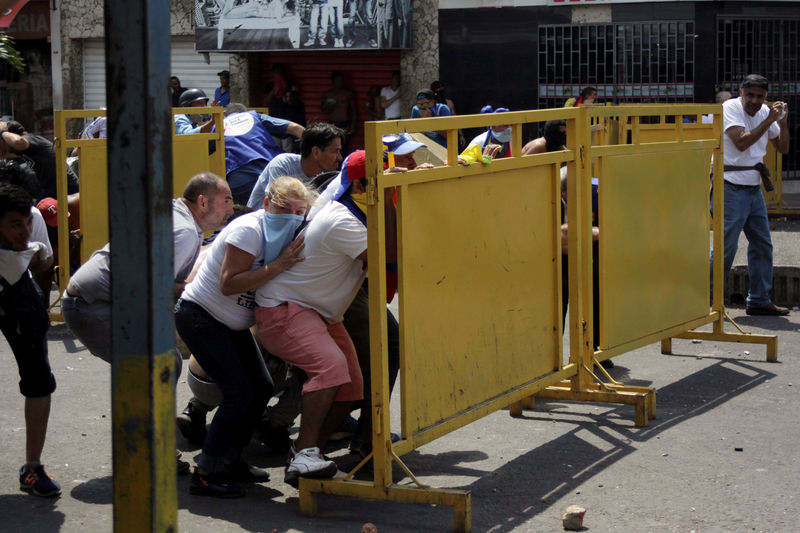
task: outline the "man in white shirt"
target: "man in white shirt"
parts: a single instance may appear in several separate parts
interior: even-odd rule
[[[402,111],[400,99],[400,92],[401,74],[399,70],[392,73],[392,81],[390,86],[386,86],[381,89],[380,94],[381,107],[384,108],[385,120],[393,120],[400,119]]]
[[[0,187],[0,327],[15,357],[20,377],[19,390],[25,398],[26,462],[19,471],[20,488],[39,496],[48,497],[59,496],[61,488],[46,472],[40,460],[45,440],[51,404],[51,394],[55,391],[56,383],[48,359],[46,333],[49,326],[49,317],[38,289],[31,278],[29,271],[41,271],[50,267],[53,256],[42,215],[33,206],[33,199],[20,187],[3,183]]]
[[[789,315],[789,309],[773,304],[769,293],[772,287],[773,269],[772,246],[767,212],[761,189],[762,179],[767,187],[772,187],[762,161],[766,153],[768,139],[772,141],[778,151],[785,154],[789,151],[789,131],[787,125],[788,108],[786,103],[778,101],[769,106],[765,104],[768,88],[768,79],[756,74],[750,74],[743,80],[739,98],[726,100],[723,105],[724,201],[724,266],[723,281],[727,276],[737,251],[739,235],[743,229],[748,240],[748,268],[750,284],[745,311],[750,315]]]

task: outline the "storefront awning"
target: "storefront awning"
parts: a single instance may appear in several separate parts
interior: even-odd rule
[[[0,0],[0,29],[7,29],[10,25],[20,10],[27,4],[29,0]]]

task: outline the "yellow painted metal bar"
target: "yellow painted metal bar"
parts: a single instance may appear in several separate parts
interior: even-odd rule
[[[415,170],[403,173],[385,174],[382,179],[385,187],[405,186],[442,180],[448,180],[462,178],[469,176],[482,175],[517,169],[524,169],[534,167],[534,162],[541,165],[566,162],[574,159],[575,155],[573,151],[567,150],[559,152],[530,155],[518,158],[506,158],[494,160],[491,164],[484,168],[479,164],[474,164],[468,167],[459,165],[438,167],[431,169]]]
[[[723,333],[721,334],[714,332],[691,331],[673,336],[676,338],[729,342],[757,344],[762,344],[766,345],[766,360],[770,362],[774,362],[778,360],[778,337],[775,335],[766,335],[747,333]],[[671,353],[671,343],[664,345],[662,343],[662,353]]]
[[[300,485],[301,493],[314,494],[314,493],[346,496],[422,504],[450,506],[454,508],[454,531],[459,533],[471,531],[471,492],[449,489],[422,489],[415,487],[392,484],[387,485],[382,493],[376,493],[370,483],[361,481],[342,482],[337,480],[317,480],[306,478],[300,478]],[[301,502],[301,512],[307,516],[312,516],[316,511],[316,502],[312,505],[307,497],[305,502]]]
[[[368,146],[366,163],[368,183],[367,187],[368,219],[368,276],[371,283],[369,293],[371,372],[372,394],[372,413],[373,431],[372,440],[374,475],[374,483],[376,487],[382,487],[391,482],[391,461],[388,455],[388,451],[391,445],[389,409],[390,401],[388,363],[386,303],[386,241],[385,236],[386,226],[384,205],[387,200],[382,181],[383,174],[382,143],[381,137],[373,133],[374,126],[369,126],[366,131],[372,145]]]
[[[113,424],[114,513],[115,532],[134,533],[141,531],[142,516],[152,516],[153,524],[164,524],[162,531],[168,531],[168,526],[174,528],[177,521],[177,502],[174,415],[175,396],[172,380],[175,357],[172,351],[154,355],[152,362],[146,355],[116,354],[112,372],[112,392],[116,397],[112,404],[112,418],[121,422]],[[123,383],[140,391],[145,390],[152,394],[128,394],[129,389],[116,386]],[[126,481],[133,479],[141,481],[134,485]],[[155,426],[149,426],[145,423],[152,418]],[[152,487],[152,492],[142,488]]]
[[[648,153],[677,152],[684,152],[688,150],[701,149],[711,151],[718,145],[717,141],[711,140],[692,140],[681,143],[674,141],[668,141],[647,143],[643,143],[635,145],[613,145],[593,147],[593,154],[597,157],[619,155],[632,155]]]
[[[54,113],[55,125],[55,131],[54,146],[56,161],[57,195],[57,202],[59,206],[66,206],[68,202],[67,197],[67,186],[66,181],[67,171],[66,164],[61,162],[65,162],[67,149],[65,145],[66,135],[66,121],[63,115],[65,111],[57,110]],[[56,273],[59,289],[62,293],[66,288],[69,278],[69,244],[68,209],[60,208],[57,213],[58,226],[57,230],[58,238],[58,265]],[[59,308],[58,312],[50,311],[50,320],[64,321]]]
[[[405,439],[393,445],[393,449],[400,455],[404,454],[445,435],[498,410],[530,397],[547,387],[570,377],[575,374],[577,367],[571,363],[561,369],[546,376],[538,378],[532,383],[525,384],[497,397],[487,401],[464,412],[459,413],[450,419],[428,428],[424,428],[410,433],[404,433]],[[408,431],[414,431],[410,427]]]
[[[716,321],[718,316],[717,312],[710,312],[709,315],[701,317],[691,321],[679,324],[669,328],[619,345],[596,351],[594,357],[600,361],[622,354],[659,341],[664,338],[669,337],[676,337],[678,332],[684,332]]]

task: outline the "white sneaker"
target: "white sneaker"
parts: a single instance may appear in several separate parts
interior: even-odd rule
[[[345,47],[342,39],[336,39],[334,45],[337,48]]]
[[[336,463],[326,459],[322,456],[318,447],[313,447],[300,450],[295,454],[285,472],[285,476],[284,481],[293,486],[297,486],[299,477],[318,478],[330,478],[334,476],[338,470]]]

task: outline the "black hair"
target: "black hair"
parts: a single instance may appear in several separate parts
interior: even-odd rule
[[[11,120],[6,123],[7,125],[7,130],[11,132],[19,135],[23,135],[25,129],[23,125],[19,122],[14,120]]]
[[[18,186],[7,183],[0,183],[0,217],[5,216],[8,212],[13,212],[25,215],[29,214],[33,205],[33,199],[25,190]]]
[[[760,88],[766,90],[768,90],[769,83],[766,77],[758,74],[751,74],[746,76],[741,84],[741,88]]]
[[[566,145],[566,133],[561,131],[561,126],[566,127],[566,121],[562,119],[563,120],[552,120],[545,123],[543,135],[546,142],[546,151],[548,152],[561,150],[562,146]]]
[[[585,98],[591,95],[592,93],[597,92],[597,88],[590,86],[588,86],[583,89],[580,94],[581,97]]]
[[[301,158],[305,158],[311,155],[313,147],[317,147],[323,151],[331,142],[337,138],[344,139],[344,131],[333,124],[327,123],[317,123],[306,128],[302,135],[300,144]]]
[[[343,71],[335,70],[331,72],[331,80],[335,80],[338,77],[343,79],[345,77],[344,76],[342,72]]]
[[[0,162],[0,182],[15,185],[21,187],[34,198],[39,198],[41,191],[41,187],[37,175],[27,163],[16,160],[11,159]]]

